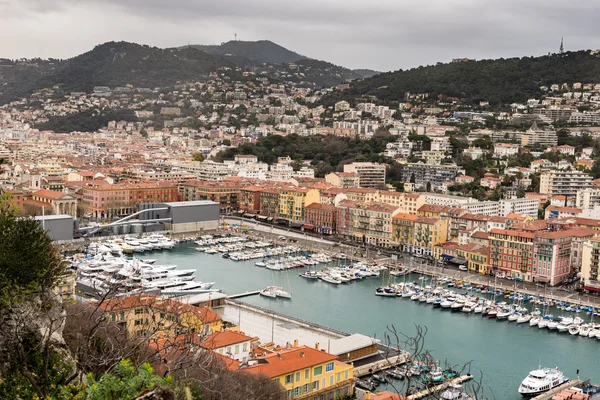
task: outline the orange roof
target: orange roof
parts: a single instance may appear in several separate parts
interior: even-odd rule
[[[570,228],[569,231],[570,232],[572,236],[580,237],[593,236],[597,233],[597,231],[593,229],[584,227],[577,227],[575,228]]]
[[[394,214],[393,219],[395,219],[409,221],[416,221],[418,217],[418,216],[414,214],[404,213],[399,213],[395,215]]]
[[[328,362],[336,360],[337,356],[306,346],[301,346],[288,350],[284,350],[266,355],[259,363],[243,369],[245,371],[250,373],[267,375],[269,379]]]
[[[437,205],[428,204],[424,204],[417,210],[420,212],[432,212],[439,213],[443,211],[445,207]]]
[[[483,239],[489,239],[489,233],[481,231],[477,231],[471,236],[472,238]]]
[[[213,310],[207,307],[202,308],[180,302],[170,299],[164,299],[158,296],[149,294],[137,295],[124,298],[118,298],[106,300],[99,305],[105,311],[125,310],[143,306],[178,314],[190,312],[199,318],[205,323],[217,321],[221,319]]]
[[[312,203],[304,208],[309,209],[321,210],[331,212],[335,212],[335,206],[327,204],[316,203]]]
[[[405,397],[401,397],[397,394],[389,391],[382,391],[384,392],[379,392],[375,394],[371,394],[370,397],[364,397],[366,398],[370,398],[370,400],[401,400],[405,399]]]
[[[33,193],[34,196],[48,198],[55,199],[59,199],[65,196],[67,196],[67,193],[61,192],[57,192],[55,191],[42,189],[37,191]]]
[[[546,207],[546,210],[564,212],[574,213],[578,214],[582,212],[584,210],[577,208],[572,207],[552,206],[553,205]]]
[[[226,346],[253,340],[253,338],[238,332],[228,331],[222,331],[218,332],[215,332],[208,336],[201,344],[201,346],[207,349],[217,349]]]
[[[441,219],[436,218],[418,217],[416,221],[418,223],[420,223],[430,225],[435,225]]]
[[[533,239],[535,236],[533,233],[514,230],[509,230],[497,228],[495,228],[491,230],[492,235],[493,234],[499,234],[513,236],[529,238]]]

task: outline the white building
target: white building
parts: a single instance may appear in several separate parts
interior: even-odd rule
[[[442,206],[455,206],[459,207],[464,208],[464,205],[472,203],[477,202],[477,200],[473,198],[469,197],[456,196],[448,195],[433,193],[421,193],[421,195],[424,199],[425,204],[437,205]]]
[[[592,185],[592,176],[588,174],[577,171],[554,170],[550,171],[542,172],[540,176],[540,193],[547,194],[551,196],[561,195],[570,196],[575,196],[579,190],[590,188]]]
[[[592,208],[597,205],[600,205],[600,189],[596,188],[586,188],[588,189],[578,190],[576,194],[576,198],[575,207],[583,209],[587,209]]]
[[[494,146],[494,157],[498,158],[505,157],[509,157],[513,155],[518,154],[520,146],[516,144],[506,143],[496,143]]]

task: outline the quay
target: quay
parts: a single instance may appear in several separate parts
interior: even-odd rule
[[[353,246],[331,239],[327,239],[297,231],[279,227],[248,219],[228,216],[221,220],[231,225],[243,223],[243,229],[256,232],[260,238],[270,237],[275,240],[280,236],[297,239],[300,245],[316,251],[323,252],[330,255],[344,253],[348,254],[348,261],[355,260],[369,262],[373,259],[380,263],[391,264],[408,268],[416,273],[430,276],[450,278],[467,282],[473,284],[484,285],[490,287],[494,287],[494,281],[492,277],[475,273],[471,271],[462,271],[452,268],[444,268],[418,263],[410,263],[407,259],[415,256],[409,254],[401,253],[396,254],[397,259],[390,258],[390,249],[369,249],[365,257],[354,254],[357,249],[357,243]],[[515,290],[515,283],[518,292],[530,295],[541,296],[554,301],[561,301],[582,306],[600,307],[600,296],[593,296],[577,293],[556,293],[557,289],[550,287],[545,290],[531,283],[510,281],[499,278],[496,287],[505,290]]]
[[[468,381],[472,379],[472,375],[464,375],[445,382],[439,385],[429,388],[423,390],[412,395],[408,396],[408,399],[413,400],[421,399],[431,395],[442,391],[454,385],[458,385]]]
[[[410,358],[409,354],[401,350],[391,348],[370,337],[357,333],[351,334],[282,314],[228,298],[223,306],[215,309],[222,319],[239,326],[241,331],[246,335],[258,337],[261,342],[286,347],[293,343],[298,343],[319,349],[338,356],[341,361],[352,363],[354,367],[354,377],[359,378],[406,362]]]
[[[549,391],[539,395],[535,397],[533,397],[533,400],[548,400],[552,399],[553,396],[565,390],[570,389],[584,382],[582,380],[576,379],[563,384]]]

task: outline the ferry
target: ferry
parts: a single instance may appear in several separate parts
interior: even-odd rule
[[[518,390],[523,397],[533,397],[553,389],[569,381],[569,380],[557,367],[553,369],[551,368],[542,368],[540,367],[536,370],[531,371],[527,377],[521,383]]]

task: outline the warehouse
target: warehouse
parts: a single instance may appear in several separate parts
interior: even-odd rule
[[[172,202],[164,203],[140,204],[140,210],[147,209],[158,209],[155,211],[151,211],[141,215],[139,220],[148,220],[153,219],[168,220],[164,221],[166,229],[171,229],[173,233],[180,233],[197,232],[211,230],[215,230],[218,228],[220,211],[219,204],[215,202],[206,200],[198,201]]]

